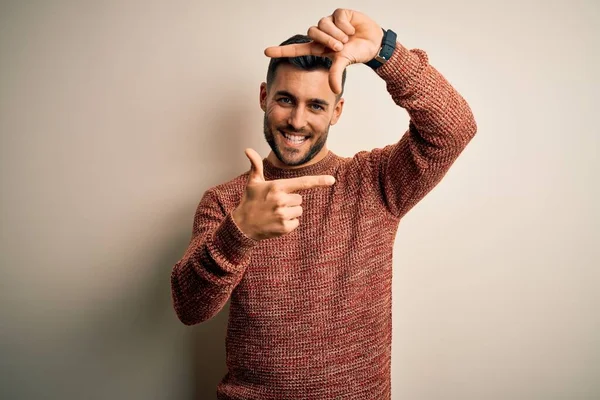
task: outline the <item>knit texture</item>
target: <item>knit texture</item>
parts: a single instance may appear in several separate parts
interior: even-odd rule
[[[264,173],[267,180],[313,175],[329,174],[337,178],[334,186],[298,191],[303,197],[303,214],[297,229],[281,237],[260,241],[245,236],[233,221],[231,212],[239,204],[249,175],[249,171],[228,182],[211,188],[205,192],[196,210],[191,241],[187,250],[172,270],[172,296],[174,308],[180,320],[189,326],[214,317],[231,298],[226,344],[228,372],[217,387],[217,398],[223,400],[341,399],[348,400],[391,399],[392,279],[392,255],[395,236],[401,218],[438,183],[476,132],[476,125],[471,110],[463,98],[429,62],[425,52],[418,49],[409,50],[399,43],[390,60],[376,71],[384,81],[395,103],[409,111],[409,128],[397,143],[344,158],[329,151],[325,158],[312,165],[296,169],[279,169],[264,158]]]

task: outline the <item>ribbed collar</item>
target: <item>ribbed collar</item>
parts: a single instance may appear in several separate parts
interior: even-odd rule
[[[323,175],[332,173],[334,171],[340,157],[329,150],[327,154],[324,158],[317,162],[308,166],[292,169],[286,169],[277,167],[270,162],[267,158],[263,159],[263,168],[265,179],[269,180],[278,179],[283,179],[303,176],[312,175]]]

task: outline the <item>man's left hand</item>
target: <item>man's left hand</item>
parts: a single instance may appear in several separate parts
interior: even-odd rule
[[[321,18],[317,26],[309,27],[307,34],[313,41],[308,43],[269,47],[265,50],[265,55],[272,58],[287,57],[296,57],[306,55],[311,55],[327,57],[332,60],[329,76],[329,82],[333,92],[337,94],[341,93],[342,87],[342,75],[345,68],[353,63],[364,63],[373,59],[379,52],[383,36],[383,32],[380,26],[374,21],[360,12],[346,9],[336,9],[332,15]]]

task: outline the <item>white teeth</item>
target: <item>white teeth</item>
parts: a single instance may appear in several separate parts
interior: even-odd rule
[[[295,144],[299,144],[305,141],[306,139],[306,137],[299,136],[295,135],[290,135],[284,132],[283,134],[287,139]]]

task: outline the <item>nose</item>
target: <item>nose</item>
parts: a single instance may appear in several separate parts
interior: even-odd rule
[[[288,119],[288,124],[294,128],[295,130],[299,131],[306,126],[307,122],[306,114],[306,110],[301,106],[295,106],[291,112]]]

